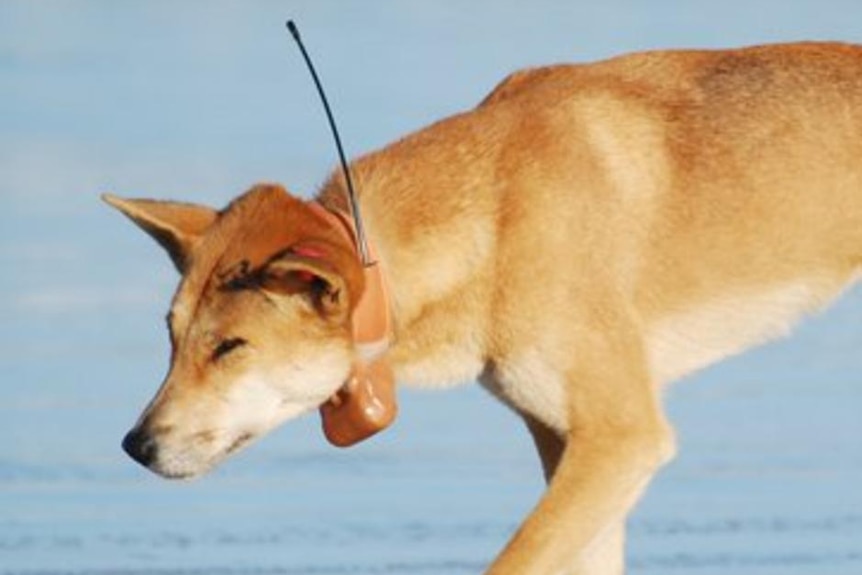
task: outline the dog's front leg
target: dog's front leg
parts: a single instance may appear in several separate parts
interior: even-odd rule
[[[599,573],[607,575],[620,575],[624,574],[625,534],[626,527],[624,519],[606,529],[588,548],[571,570],[577,573]],[[565,447],[564,438],[554,430],[527,414],[522,413],[525,422],[533,438],[542,463],[546,480],[549,484],[553,477]]]
[[[583,441],[568,448],[547,491],[535,509],[488,571],[488,575],[618,575],[618,570],[606,571],[603,565],[618,563],[618,559],[605,557],[606,552],[618,553],[616,538],[621,538],[623,520],[652,475],[665,457],[667,439],[652,431],[644,431],[642,437],[627,435],[609,436],[606,441]]]
[[[570,428],[564,436],[563,450],[546,492],[536,507],[489,570],[488,575],[620,575],[622,564],[620,555],[624,520],[651,477],[673,452],[672,435],[665,421],[649,376],[639,333],[632,329],[604,325],[605,330],[600,336],[592,335],[584,344],[591,346],[577,355],[587,362],[573,371],[569,381]]]

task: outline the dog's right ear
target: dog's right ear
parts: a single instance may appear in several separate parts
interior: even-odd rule
[[[261,270],[259,279],[261,287],[268,293],[290,295],[301,293],[306,294],[323,317],[340,323],[345,322],[352,307],[350,298],[356,296],[352,292],[357,290],[356,281],[351,282],[343,275],[337,271],[334,265],[317,255],[309,256],[310,251],[303,247],[295,251],[291,250],[279,255],[273,259]]]
[[[175,202],[140,199],[124,199],[105,193],[101,198],[107,203],[121,212],[157,241],[168,253],[180,274],[185,273],[189,263],[191,253],[198,240],[217,217],[218,211],[204,206]]]

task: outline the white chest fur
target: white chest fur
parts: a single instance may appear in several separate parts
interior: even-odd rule
[[[567,415],[567,405],[565,393],[566,381],[562,373],[552,365],[548,358],[539,348],[532,348],[510,358],[503,364],[498,365],[492,381],[483,382],[491,391],[502,396],[505,401],[519,410],[525,412],[554,429],[561,432],[568,428]]]

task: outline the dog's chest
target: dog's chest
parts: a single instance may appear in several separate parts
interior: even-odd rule
[[[566,381],[564,375],[552,365],[547,356],[539,348],[531,348],[510,357],[494,366],[493,372],[486,373],[481,379],[483,385],[507,404],[522,413],[528,414],[535,419],[560,432],[568,429],[566,402]]]
[[[434,388],[444,388],[468,382],[477,378],[484,366],[482,348],[477,339],[469,337],[459,338],[436,338],[428,337],[399,342],[391,351],[390,356],[398,381],[410,386]]]

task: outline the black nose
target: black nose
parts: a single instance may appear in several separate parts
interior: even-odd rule
[[[123,439],[122,446],[125,452],[136,461],[147,468],[155,460],[157,453],[157,445],[150,435],[140,428],[134,428]]]

